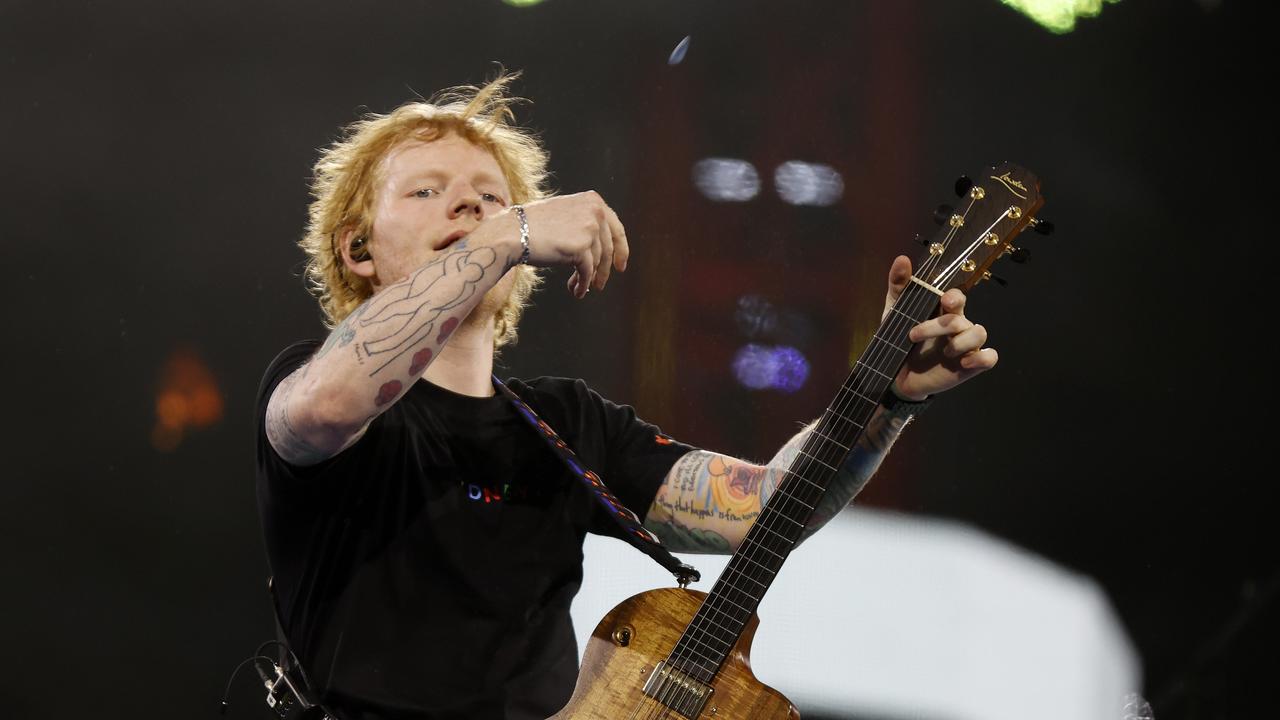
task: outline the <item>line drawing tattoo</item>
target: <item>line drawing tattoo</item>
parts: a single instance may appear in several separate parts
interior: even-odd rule
[[[370,303],[366,302],[357,307],[339,325],[334,328],[314,355],[315,359],[322,357],[335,347],[344,347],[350,344],[356,335],[354,325],[358,319],[369,307]]]
[[[279,455],[291,463],[305,465],[327,458],[329,454],[309,443],[298,433],[289,416],[288,407],[291,393],[300,376],[296,371],[282,380],[273,394],[273,402],[269,403],[266,415],[265,430],[270,443]]]
[[[475,294],[477,284],[488,270],[497,262],[497,253],[489,247],[470,249],[456,246],[450,253],[425,265],[404,282],[389,287],[361,307],[359,315],[347,318],[372,334],[372,338],[358,343],[368,358],[388,357],[369,374],[372,378],[415,346],[417,342],[430,335],[442,314],[466,302]],[[460,280],[456,293],[441,304],[431,305],[427,301],[438,282]],[[350,334],[338,331],[341,327],[331,335],[340,346],[349,343],[354,336],[354,328],[350,328]],[[442,343],[459,319],[452,317],[446,320],[437,339]]]

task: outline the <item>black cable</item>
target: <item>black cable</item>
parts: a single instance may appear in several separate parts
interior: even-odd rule
[[[301,676],[304,692],[315,695],[314,699],[299,697],[299,701],[320,708],[327,718],[332,718],[336,720],[338,716],[324,704],[314,692],[311,682],[302,664],[288,643],[278,640],[268,640],[259,645],[255,652],[255,657],[266,657],[261,655],[264,649],[272,645],[279,646],[288,654],[292,664],[288,666],[288,670],[296,669]],[[224,698],[224,708],[226,703]]]
[[[247,658],[239,663],[233,671],[224,689],[224,694],[221,701],[219,709],[219,714],[225,715],[228,704],[227,700],[229,696],[230,688],[235,678],[245,665],[257,660],[264,660],[274,669],[276,666],[275,661],[268,657],[260,654],[256,654]],[[266,644],[265,642],[264,645],[259,647],[258,653]]]

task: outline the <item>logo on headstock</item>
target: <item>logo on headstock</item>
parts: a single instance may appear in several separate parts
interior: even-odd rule
[[[1027,200],[1027,188],[1019,181],[1013,178],[1007,172],[1000,176],[991,176],[991,179],[995,180],[1001,183],[1015,195],[1021,199]]]

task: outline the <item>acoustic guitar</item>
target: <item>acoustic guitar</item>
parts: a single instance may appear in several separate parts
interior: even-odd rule
[[[741,719],[800,718],[797,709],[782,694],[757,680],[750,669],[749,651],[758,624],[757,607],[802,533],[841,463],[858,440],[914,344],[906,336],[910,328],[936,314],[942,293],[954,286],[966,291],[992,276],[988,268],[1003,255],[1026,256],[1010,241],[1030,225],[1046,235],[1052,227],[1033,218],[1043,204],[1038,181],[1030,172],[1008,163],[986,169],[975,182],[962,177],[957,183],[958,206],[938,208],[941,228],[930,241],[906,289],[894,304],[742,542],[709,594],[680,587],[646,591],[619,604],[598,624],[588,642],[574,695],[553,720]]]

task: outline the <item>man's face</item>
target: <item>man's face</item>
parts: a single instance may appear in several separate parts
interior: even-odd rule
[[[449,134],[433,141],[408,140],[392,148],[383,162],[370,237],[370,251],[374,259],[374,291],[405,278],[436,254],[471,232],[479,223],[504,209],[510,201],[510,191],[500,168],[491,153],[455,134]],[[492,300],[507,298],[514,277],[509,274],[490,291],[485,304],[490,305]]]

